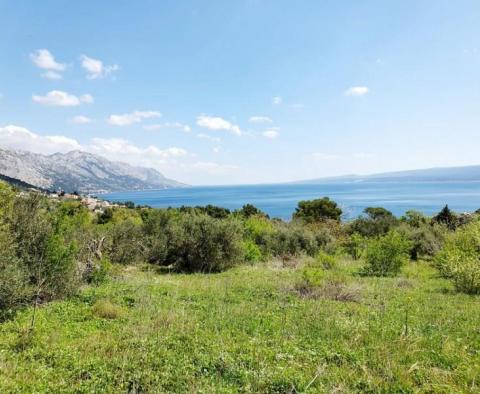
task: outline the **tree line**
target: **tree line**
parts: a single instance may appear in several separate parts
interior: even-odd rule
[[[426,260],[438,267],[440,274],[453,281],[457,290],[472,293],[480,293],[480,229],[479,214],[457,215],[446,206],[434,217],[428,217],[419,212],[409,211],[399,219],[382,207],[367,207],[361,216],[352,221],[341,222],[342,210],[335,202],[327,198],[299,202],[290,222],[272,218],[251,204],[234,211],[214,206],[159,209],[136,207],[133,203],[92,213],[76,201],[53,201],[38,193],[19,193],[7,184],[0,183],[0,319],[7,318],[19,308],[28,305],[36,306],[53,299],[68,297],[76,293],[82,284],[104,282],[115,265],[150,264],[167,268],[173,272],[219,272],[240,264],[253,264],[272,259],[288,260],[304,255],[312,256],[322,262],[324,269],[333,264],[336,256],[345,254],[364,263],[360,275],[392,276],[398,273],[403,265],[411,261]]]

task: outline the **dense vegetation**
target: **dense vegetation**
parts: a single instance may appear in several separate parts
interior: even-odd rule
[[[480,221],[478,213],[458,215],[446,208],[431,218],[411,210],[399,219],[383,208],[369,207],[360,218],[342,223],[340,206],[327,198],[300,202],[290,222],[272,219],[249,203],[235,212],[215,206],[168,209],[128,206],[90,212],[77,201],[53,200],[36,193],[20,193],[0,183],[0,339],[0,389],[4,383],[5,391],[67,391],[184,392],[196,386],[199,391],[246,392],[345,391],[386,391],[407,392],[416,389],[432,392],[475,391],[480,359],[479,313],[478,300],[470,295],[480,294]]]

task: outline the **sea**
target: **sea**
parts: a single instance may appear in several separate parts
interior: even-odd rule
[[[471,212],[480,208],[480,182],[411,182],[361,181],[359,182],[333,182],[314,184],[276,184],[217,186],[202,186],[156,190],[120,192],[105,194],[98,197],[114,202],[132,201],[136,204],[158,207],[203,206],[210,204],[227,208],[231,210],[237,209],[248,203],[252,204],[273,217],[290,220],[299,201],[327,197],[337,202],[344,212],[343,219],[347,220],[357,217],[367,207],[383,207],[400,216],[409,210],[416,210],[428,215],[433,215],[446,205],[458,212]]]

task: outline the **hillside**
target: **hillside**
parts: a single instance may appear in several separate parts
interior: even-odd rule
[[[36,187],[52,190],[62,189],[68,192],[77,191],[83,193],[92,193],[134,190],[160,189],[185,186],[178,182],[167,178],[157,171],[150,168],[135,167],[125,163],[113,162],[94,154],[78,151],[74,151],[63,154],[57,153],[49,156],[23,151],[16,151],[0,148],[0,175],[16,179]]]
[[[329,177],[298,181],[294,183],[303,184],[312,184],[328,182],[351,182],[374,181],[419,182],[438,182],[461,181],[480,181],[480,165],[474,166],[452,167],[440,167],[436,168],[412,170],[382,173],[366,175],[349,175],[334,177]]]

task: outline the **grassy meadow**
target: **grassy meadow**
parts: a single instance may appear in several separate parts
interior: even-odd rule
[[[309,258],[278,260],[252,265],[243,265],[218,274],[180,274],[149,265],[115,267],[109,279],[99,286],[84,285],[76,296],[42,305],[36,312],[34,332],[29,332],[34,307],[21,310],[13,319],[0,324],[0,385],[2,393],[115,393],[119,392],[142,393],[289,393],[410,392],[443,393],[478,392],[480,371],[480,301],[478,297],[455,292],[451,283],[439,276],[438,271],[425,262],[408,262],[397,277],[367,277],[358,275],[362,263],[343,256],[329,274],[332,278],[341,277],[342,281],[330,281],[333,285],[316,292],[305,291],[302,285]]]

